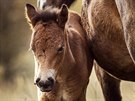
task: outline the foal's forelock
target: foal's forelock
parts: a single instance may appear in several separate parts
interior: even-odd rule
[[[53,23],[48,26],[49,27],[45,26],[41,23],[42,24],[38,24],[34,27],[31,39],[30,48],[31,49],[33,49],[37,43],[42,44],[44,45],[42,46],[46,46],[47,49],[49,47],[52,48],[50,47],[54,48],[59,45],[63,43],[64,43],[64,31],[60,29],[57,25],[58,24]]]

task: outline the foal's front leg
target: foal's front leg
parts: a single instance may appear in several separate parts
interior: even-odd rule
[[[95,69],[96,75],[101,86],[105,101],[122,101],[120,89],[120,80],[117,79],[111,76],[106,72],[99,66],[96,64],[95,63],[95,67],[94,65]]]

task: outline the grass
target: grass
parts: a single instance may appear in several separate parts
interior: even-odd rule
[[[1,100],[0,101],[37,101],[36,87],[35,87],[33,83],[33,79],[26,76],[18,76],[17,78],[16,76],[16,81],[14,85],[10,84],[10,83],[8,84],[0,85],[0,96]],[[93,71],[90,80],[91,78],[91,81],[88,87],[87,94],[87,101],[104,101],[101,89],[99,84],[96,78],[94,71]],[[121,85],[123,100],[124,101],[135,101],[134,98],[135,100],[135,83],[131,82],[125,82],[123,81]]]

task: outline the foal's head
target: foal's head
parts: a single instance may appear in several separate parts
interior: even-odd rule
[[[64,30],[65,24],[68,18],[68,10],[65,4],[59,10],[58,9],[54,9],[48,8],[43,11],[40,12],[35,9],[32,5],[28,4],[26,6],[26,16],[28,21],[29,21],[32,28],[33,34],[31,40],[31,48],[34,54],[35,60],[35,69],[36,67],[35,74],[35,84],[39,87],[41,91],[46,92],[48,92],[52,90],[54,85],[57,72],[59,69],[63,60],[65,51],[65,37]]]

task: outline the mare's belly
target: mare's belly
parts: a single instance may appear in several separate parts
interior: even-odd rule
[[[102,44],[97,42],[96,44],[96,42],[92,43],[93,45],[92,44],[92,49],[94,56],[95,59],[100,66],[105,70],[114,76],[121,79],[126,80],[135,81],[135,65],[132,61],[128,53],[128,51],[123,51],[126,50],[122,48],[117,46],[116,48],[114,44],[109,44],[108,40],[106,40],[106,43],[108,44]]]

